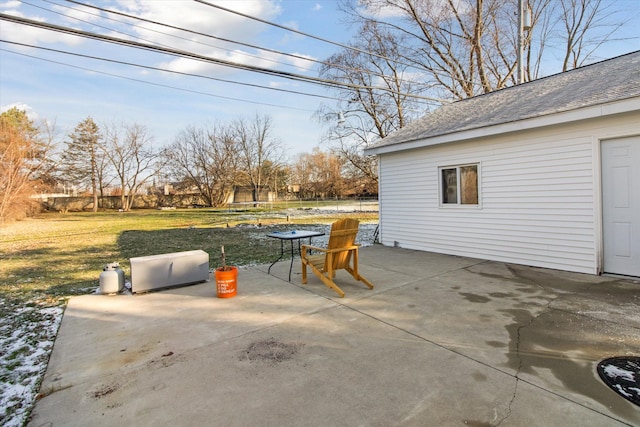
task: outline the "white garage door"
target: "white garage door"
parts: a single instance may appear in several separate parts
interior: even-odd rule
[[[601,143],[602,173],[603,232],[604,250],[604,272],[640,277],[640,136],[605,141]]]

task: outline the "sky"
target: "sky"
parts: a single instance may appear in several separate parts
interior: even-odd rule
[[[326,130],[313,116],[321,105],[336,106],[335,93],[323,87],[293,80],[142,50],[8,22],[0,20],[0,36],[2,40],[75,53],[70,55],[0,41],[0,107],[3,111],[14,106],[27,111],[32,118],[54,122],[61,140],[86,118],[91,116],[97,124],[134,123],[146,126],[158,148],[172,143],[178,134],[189,126],[208,126],[228,123],[239,118],[249,120],[257,114],[269,116],[272,120],[272,137],[279,140],[291,158],[299,153],[310,152],[319,145]],[[318,76],[318,65],[303,58],[322,60],[341,50],[338,46],[200,3],[186,0],[96,0],[82,2],[229,40],[297,55],[292,57],[146,23],[132,25],[129,19],[61,0],[0,0],[0,12],[47,23],[191,52],[218,59],[314,77]],[[346,24],[343,13],[338,10],[338,0],[207,0],[211,3],[254,17],[335,42],[349,44],[354,28]],[[605,0],[623,6],[629,13],[621,36],[636,38],[615,44],[598,53],[600,58],[608,58],[640,49],[640,0]],[[171,73],[85,57],[91,56],[175,71]],[[176,73],[202,74],[209,78],[198,78]],[[289,93],[282,90],[302,92],[313,96]],[[235,84],[212,79],[230,80],[244,84]]]

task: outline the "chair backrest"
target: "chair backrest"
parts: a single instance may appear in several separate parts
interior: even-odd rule
[[[349,247],[354,245],[357,233],[358,233],[359,220],[347,218],[334,222],[331,229],[327,249],[336,249]],[[346,252],[335,253],[333,256],[332,269],[337,270],[346,268],[349,264],[351,255],[351,252],[344,251]],[[329,266],[327,264],[328,259],[325,259],[325,271],[327,271]]]

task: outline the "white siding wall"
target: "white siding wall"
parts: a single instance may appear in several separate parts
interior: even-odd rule
[[[595,274],[599,264],[599,180],[595,178],[599,169],[599,160],[596,156],[599,139],[638,131],[636,114],[631,123],[628,118],[609,119],[487,138],[470,142],[453,143],[402,152],[383,154],[380,158],[380,207],[381,241],[384,245],[396,245],[406,248]],[[479,162],[479,206],[439,206],[438,167]]]

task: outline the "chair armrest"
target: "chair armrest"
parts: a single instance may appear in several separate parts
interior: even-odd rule
[[[327,252],[329,251],[325,248],[318,247],[309,245],[301,245],[301,248],[303,251],[308,249],[321,252]]]
[[[360,245],[353,245],[351,246],[346,247],[331,249],[325,249],[324,252],[329,253],[335,253],[349,251],[357,250],[358,249]]]

